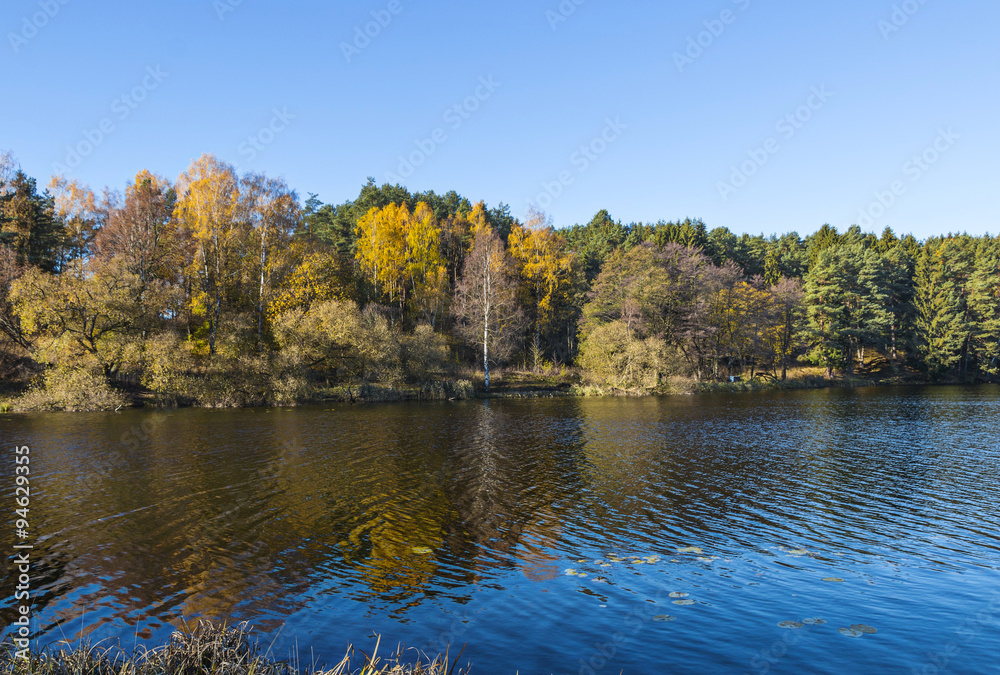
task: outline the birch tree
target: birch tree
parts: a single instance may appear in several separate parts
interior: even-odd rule
[[[517,299],[517,277],[512,261],[495,231],[487,225],[477,228],[472,248],[466,258],[462,276],[456,290],[455,306],[456,330],[471,344],[481,347],[486,390],[490,385],[490,362],[509,358],[519,345],[525,323],[524,314]]]

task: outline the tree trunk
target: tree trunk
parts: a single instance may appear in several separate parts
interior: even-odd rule
[[[261,235],[260,266],[259,295],[257,331],[258,335],[258,346],[262,346],[263,340],[264,300],[265,284],[266,250],[266,230],[262,230]]]

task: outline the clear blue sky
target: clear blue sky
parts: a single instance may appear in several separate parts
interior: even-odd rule
[[[85,130],[111,129],[69,173],[96,188],[120,188],[143,167],[173,179],[202,152],[286,179],[304,198],[309,191],[334,204],[355,196],[369,174],[381,183],[400,172],[399,156],[434,150],[403,182],[413,191],[454,189],[473,200],[506,201],[522,218],[530,201],[540,201],[559,226],[588,221],[602,207],[622,221],[692,218],[750,233],[813,232],[826,221],[842,229],[870,215],[874,231],[887,225],[919,237],[950,231],[1000,231],[998,189],[1000,74],[1000,4],[990,0],[918,0],[894,1],[721,0],[689,2],[580,0],[548,1],[509,0],[502,3],[403,0],[339,3],[299,0],[177,0],[161,3],[70,0],[5,0],[1,11],[0,149],[11,149],[26,171],[46,183],[55,163],[67,164],[67,145],[87,149]],[[374,16],[392,17],[365,46],[345,56],[344,49]],[[750,176],[735,190],[723,187],[742,163]],[[700,39],[706,46],[678,66],[676,55]],[[878,191],[891,206],[870,208]],[[777,124],[796,112],[806,121]],[[121,99],[135,88],[139,101]],[[258,135],[259,151],[246,140]]]

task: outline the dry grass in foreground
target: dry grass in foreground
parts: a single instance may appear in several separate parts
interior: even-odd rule
[[[427,663],[404,664],[401,650],[384,661],[378,655],[378,642],[370,656],[359,650],[361,657],[357,657],[352,646],[342,661],[331,668],[324,670],[276,660],[267,649],[262,653],[258,642],[250,639],[250,627],[245,623],[234,626],[217,625],[201,621],[192,633],[174,632],[166,646],[147,650],[141,649],[131,656],[114,647],[85,645],[72,649],[32,653],[29,659],[17,658],[13,643],[5,643],[0,651],[0,674],[9,675],[330,675],[461,675],[469,671],[456,668],[461,654],[449,665],[449,655],[437,657]]]

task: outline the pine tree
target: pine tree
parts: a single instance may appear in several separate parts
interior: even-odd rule
[[[974,328],[973,338],[980,369],[993,375],[1000,375],[1000,239],[991,239],[987,237],[980,241],[976,251],[975,268],[969,281],[969,302]]]
[[[808,356],[813,362],[825,366],[828,377],[832,377],[834,369],[848,367],[852,360],[850,341],[851,335],[851,317],[849,312],[850,292],[850,279],[844,264],[841,247],[833,246],[821,251],[806,277],[805,302],[807,309],[807,334],[810,345]]]
[[[56,218],[54,200],[48,191],[38,195],[35,179],[29,177],[21,171],[17,171],[0,198],[0,245],[7,246],[15,252],[18,263],[36,266],[51,273],[57,270],[64,235],[62,225]]]
[[[915,277],[916,337],[920,357],[929,375],[936,378],[953,369],[960,370],[971,333],[967,318],[966,277],[970,267],[968,258],[959,241],[953,238],[934,238],[926,242],[917,261]]]

